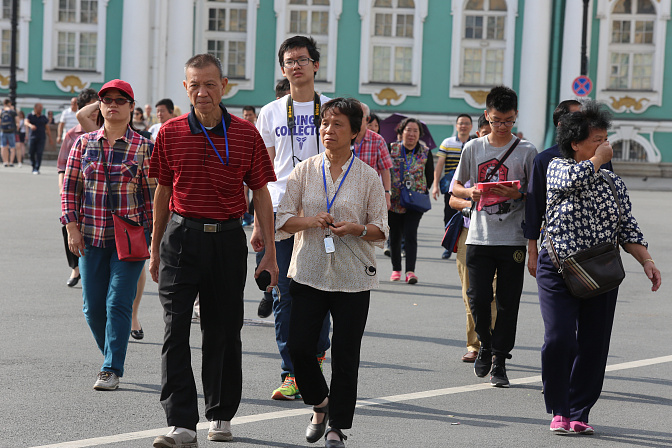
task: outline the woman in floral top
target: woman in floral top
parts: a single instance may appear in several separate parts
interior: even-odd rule
[[[581,111],[562,116],[557,137],[562,158],[552,159],[547,172],[547,233],[560,260],[600,243],[616,241],[642,265],[645,273],[652,283],[652,291],[659,290],[661,276],[647,249],[647,244],[637,223],[631,212],[631,205],[626,187],[621,178],[610,171],[600,170],[600,166],[610,161],[614,153],[607,139],[607,130],[610,126],[610,115],[594,101],[584,102]],[[539,254],[537,269],[537,279],[541,311],[545,327],[544,344],[542,348],[542,375],[547,412],[554,415],[549,429],[557,433],[593,434],[594,430],[588,423],[589,412],[600,396],[603,382],[618,292],[618,288],[589,299],[580,299],[570,294],[561,275],[549,257],[548,247],[544,247]],[[617,187],[618,204],[614,198],[611,188],[604,176],[609,176]],[[619,205],[621,217],[619,225]]]
[[[427,194],[427,186],[433,184],[433,160],[431,152],[420,139],[423,135],[423,129],[419,120],[412,118],[406,118],[399,125],[397,131],[401,137],[401,141],[395,142],[390,145],[390,154],[393,161],[393,166],[391,170],[391,207],[388,213],[390,232],[390,244],[391,258],[393,271],[390,280],[399,281],[401,277],[401,243],[403,235],[406,255],[406,282],[410,284],[416,284],[418,279],[415,273],[415,268],[417,253],[417,230],[423,213],[401,207],[400,202],[400,189],[403,183],[411,190]]]

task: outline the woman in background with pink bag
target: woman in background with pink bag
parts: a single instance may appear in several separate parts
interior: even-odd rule
[[[104,357],[104,361],[94,386],[95,390],[115,390],[123,373],[127,346],[131,328],[131,317],[138,279],[145,261],[120,261],[116,250],[112,212],[144,225],[148,238],[152,223],[152,187],[155,182],[147,177],[153,143],[132,130],[131,124],[134,101],[134,94],[131,85],[121,80],[114,80],[105,84],[98,94],[100,98],[99,130],[82,135],[73,146],[67,161],[62,197],[62,222],[67,228],[69,249],[78,257],[82,282],[84,314],[96,342]],[[105,169],[109,172],[110,188],[106,184]]]

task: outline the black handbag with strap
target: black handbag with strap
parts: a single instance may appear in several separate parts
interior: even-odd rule
[[[607,242],[600,243],[587,249],[582,250],[560,261],[547,231],[545,237],[548,247],[548,252],[552,262],[562,276],[568,289],[573,296],[583,299],[587,299],[610,291],[618,287],[625,277],[625,273],[618,247],[618,233],[622,217],[621,206],[614,183],[610,176],[601,170],[602,175],[609,185],[618,207],[618,222],[616,227],[617,243]]]

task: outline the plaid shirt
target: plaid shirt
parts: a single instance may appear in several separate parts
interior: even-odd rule
[[[108,193],[102,161],[106,160],[113,194],[109,197],[118,215],[143,223],[146,229],[151,230],[153,205],[153,191],[156,184],[155,180],[147,177],[153,144],[129,128],[123,137],[115,141],[112,148],[101,130],[81,135],[72,148],[67,161],[62,198],[62,210],[61,223],[77,222],[86,243],[96,247],[107,247],[114,244],[114,227],[111,210],[108,205]],[[101,154],[101,143],[103,150]]]
[[[383,137],[368,129],[359,145],[355,142],[352,146],[356,156],[361,160],[370,166],[378,172],[390,169],[393,165],[387,146]]]

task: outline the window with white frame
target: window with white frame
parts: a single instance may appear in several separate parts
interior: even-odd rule
[[[255,57],[256,45],[256,22],[259,0],[200,0],[196,2],[195,14],[197,18],[195,28],[195,36],[202,36],[196,39],[193,50],[197,53],[208,53],[214,55],[221,61],[225,76],[229,79],[228,86],[223,98],[229,98],[237,94],[238,90],[254,90]]]
[[[648,0],[597,0],[597,17],[600,21],[599,34],[599,57],[597,61],[596,98],[608,104],[614,111],[621,112],[643,113],[652,105],[662,106],[666,35],[667,23],[670,19],[671,2]]]
[[[373,22],[371,40],[370,81],[376,83],[411,84],[412,80],[414,22],[415,4],[414,0],[374,0],[371,19]]]
[[[450,70],[450,98],[463,98],[472,107],[483,108],[486,93],[494,86],[499,84],[512,85],[515,54],[515,45],[516,19],[518,12],[518,0],[452,0],[451,7],[452,26],[451,51],[453,58]]]
[[[609,69],[608,88],[614,90],[625,89],[648,90],[652,88],[652,71],[655,46],[653,37],[656,18],[656,12],[651,0],[620,0],[614,6],[611,21],[611,38],[609,48]]]
[[[360,57],[360,80],[359,93],[372,95],[374,101],[379,104],[401,104],[408,95],[417,96],[421,95],[423,29],[428,7],[428,0],[359,0],[359,12],[362,23]]]
[[[276,36],[276,48],[280,47],[283,41],[290,37],[299,35],[312,37],[316,42],[320,55],[319,68],[315,78],[317,91],[324,92],[334,92],[334,87],[338,24],[342,8],[342,0],[274,0],[274,9],[277,17]],[[275,70],[276,78],[280,80],[283,76],[278,63]]]
[[[643,145],[634,140],[621,140],[613,143],[613,160],[616,161],[639,162],[647,162],[647,152]]]
[[[105,77],[105,63],[107,12],[109,0],[41,0],[44,5],[43,23],[42,79],[46,81],[54,81],[59,89],[69,93],[77,92],[95,82],[103,82]]]
[[[248,78],[247,66],[248,52],[247,40],[248,34],[248,0],[219,0],[219,1],[206,1],[207,19],[204,35],[206,42],[207,52],[220,59],[226,76],[231,80],[243,80]]]
[[[95,71],[97,67],[98,49],[98,0],[58,0],[56,20],[54,27],[54,32],[56,39],[56,55],[54,68],[58,69]]]
[[[0,66],[5,67],[9,67],[11,62],[11,40],[12,34],[11,27],[12,5],[12,0],[2,0],[2,14],[0,18]],[[19,60],[20,50],[17,45],[17,54],[16,56],[18,62]],[[20,30],[17,30],[17,42],[19,42]],[[20,5],[17,12],[17,18],[20,14]]]
[[[503,82],[504,74],[504,50],[506,46],[505,32],[506,24],[507,6],[505,0],[469,0],[465,6],[461,50],[461,73],[460,84],[470,86],[494,86]]]

